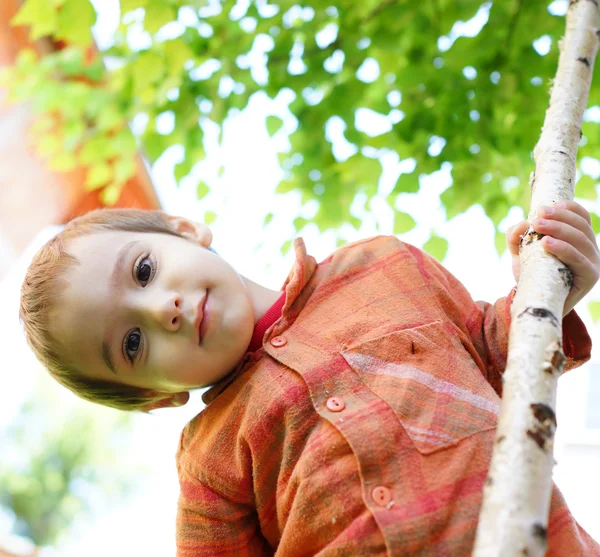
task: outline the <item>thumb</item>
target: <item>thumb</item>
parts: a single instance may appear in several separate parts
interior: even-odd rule
[[[507,239],[507,245],[511,254],[515,256],[519,255],[519,246],[521,239],[522,235],[525,233],[529,226],[529,224],[527,221],[523,221],[509,228],[506,233]]]

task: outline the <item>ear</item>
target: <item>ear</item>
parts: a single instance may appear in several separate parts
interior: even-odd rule
[[[196,222],[180,217],[165,215],[171,227],[178,232],[191,241],[199,243],[203,247],[208,248],[212,243],[212,233],[206,224]]]
[[[156,409],[172,407],[179,407],[185,405],[188,401],[190,396],[188,392],[178,392],[180,393],[168,394],[155,393],[158,398],[139,409],[146,413]]]

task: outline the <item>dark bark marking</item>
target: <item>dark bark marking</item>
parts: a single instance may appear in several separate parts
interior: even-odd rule
[[[532,525],[532,533],[534,537],[545,544],[547,539],[547,530],[542,524],[536,523]]]
[[[530,228],[522,237],[519,246],[521,247],[529,245],[534,242],[542,239],[545,235],[537,232]]]
[[[414,354],[415,354],[416,350],[415,352],[415,346],[414,342],[411,342],[411,353]]]
[[[503,434],[502,436],[499,436],[496,440],[496,444],[498,444],[502,443],[505,439],[506,438]]]
[[[534,418],[537,422],[534,428],[526,430],[526,435],[530,438],[544,451],[548,449],[553,437],[556,426],[556,419],[554,411],[550,407],[545,404],[531,404],[530,407],[532,411]]]
[[[532,194],[534,193],[535,189],[536,179],[536,175],[535,171],[532,171],[530,175],[530,177],[529,182]]]
[[[548,422],[556,428],[557,422],[555,413],[551,407],[545,404],[541,403],[534,404],[529,405],[533,414],[535,419],[542,424],[546,424]]]
[[[527,307],[522,313],[518,315],[518,319],[519,318],[527,314],[537,318],[540,320],[547,319],[551,321],[553,325],[558,327],[559,321],[553,313],[548,310],[544,308],[539,308]]]
[[[560,375],[562,373],[566,359],[559,341],[554,344],[557,347],[552,351],[551,355],[550,360],[545,362],[542,367],[543,371],[547,373],[552,375],[556,373]]]
[[[566,361],[566,358],[564,354],[560,348],[554,352],[551,360],[551,364],[556,370],[561,371]]]
[[[545,443],[546,439],[544,435],[538,430],[529,430],[529,428],[526,432],[527,436],[531,438],[540,448],[540,449],[545,450]]]
[[[561,150],[555,150],[554,152],[565,156],[569,156],[567,155],[569,154]]]
[[[570,269],[566,267],[561,267],[560,269],[559,267],[559,272],[564,283],[566,287],[570,290],[572,289],[574,281],[574,278],[572,273]]]
[[[588,68],[590,68],[590,63],[588,59],[584,57],[581,57],[577,59],[577,60],[582,63]],[[596,5],[597,7],[597,4]]]
[[[487,476],[484,482],[485,487],[486,486],[490,486],[494,483],[492,478]]]
[[[524,557],[529,557],[529,552],[527,548],[523,548],[521,551],[521,555]]]

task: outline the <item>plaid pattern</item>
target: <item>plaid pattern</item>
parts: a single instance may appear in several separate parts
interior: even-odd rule
[[[248,354],[235,371],[205,394],[206,408],[186,426],[181,438],[177,459],[181,488],[177,528],[178,556],[381,556],[467,556],[471,552],[485,478],[491,455],[501,389],[501,374],[505,366],[511,294],[493,304],[474,303],[462,285],[430,256],[391,237],[380,237],[345,246],[319,265],[307,254],[302,240],[295,241],[296,263],[285,285],[286,299],[282,316],[265,334],[262,350]],[[549,530],[549,557],[600,556],[600,549],[572,518],[558,490],[554,489]],[[572,311],[564,320],[564,346],[570,368],[588,360],[592,343],[579,317]]]

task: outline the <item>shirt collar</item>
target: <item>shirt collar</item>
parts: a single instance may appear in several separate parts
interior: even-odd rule
[[[286,297],[285,291],[284,293],[283,291],[278,299],[267,311],[260,320],[256,323],[251,340],[247,349],[247,352],[254,352],[262,347],[262,343],[266,332],[281,316]]]
[[[282,288],[285,295],[285,300],[282,310],[281,315],[267,330],[277,327],[278,333],[287,328],[295,319],[304,304],[294,304],[302,291],[313,275],[317,266],[315,258],[307,254],[305,243],[301,238],[296,238],[294,244],[295,262]],[[248,365],[262,358],[262,351],[256,352],[247,352],[242,360],[234,370],[206,391],[202,397],[203,402],[207,405],[213,401],[236,379],[250,367]]]

